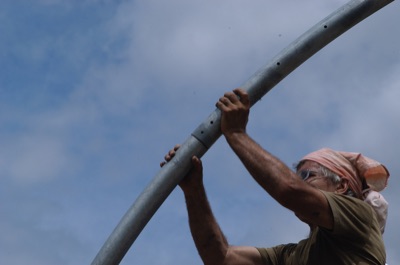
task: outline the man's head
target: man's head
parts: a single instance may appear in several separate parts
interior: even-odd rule
[[[373,190],[378,191],[382,190],[386,187],[389,174],[385,166],[376,161],[366,157],[358,153],[354,153],[337,151],[331,150],[333,149],[324,148],[309,154],[302,158],[302,159],[297,167],[297,171],[307,169],[304,165],[309,162],[314,162],[332,173],[337,175],[341,180],[342,183],[347,182],[348,189],[352,192],[354,196],[360,199],[364,199],[363,191],[370,188]],[[320,169],[322,172],[324,169]]]
[[[295,166],[296,173],[306,182],[312,186],[325,191],[334,192],[350,196],[355,196],[353,191],[350,188],[347,180],[342,178],[332,171],[316,162],[308,160],[303,160]]]
[[[382,190],[387,186],[387,182],[389,177],[389,173],[385,166],[376,161],[366,157],[358,153],[340,152],[325,148],[306,155],[295,167],[298,175],[305,181],[311,185],[319,189],[355,197],[365,201],[375,210],[382,234],[384,232],[388,210],[388,204],[382,195],[377,192]]]

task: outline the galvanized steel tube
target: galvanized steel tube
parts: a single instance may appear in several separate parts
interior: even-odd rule
[[[191,166],[190,158],[194,155],[202,157],[221,135],[220,128],[220,111],[216,109],[202,122],[182,145],[173,159],[163,167],[144,190],[124,216],[98,253],[91,265],[115,265],[120,263],[124,256],[153,215],[189,170]],[[340,35],[361,21],[393,1],[394,0],[352,0],[318,23],[283,50],[268,64],[253,75],[242,87],[249,93],[252,106],[277,84],[300,65]]]

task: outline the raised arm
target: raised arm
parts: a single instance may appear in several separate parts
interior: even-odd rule
[[[212,210],[208,201],[202,178],[202,161],[196,157],[192,157],[193,168],[180,184],[180,186],[184,193],[188,212],[190,229],[198,252],[205,265],[257,265],[261,264],[261,256],[257,249],[253,247],[234,247],[229,245],[227,240],[220,228],[213,214]],[[174,156],[179,146],[177,146],[164,157],[167,162]],[[160,164],[163,166],[165,162]]]
[[[246,133],[250,104],[247,93],[241,89],[236,89],[232,92],[228,92],[217,102],[217,106],[222,112],[221,129],[229,145],[241,160],[245,167],[257,182],[264,189],[276,200],[285,207],[295,212],[300,219],[310,224],[317,225],[331,229],[333,225],[333,217],[328,203],[325,197],[321,191],[304,182],[289,168],[277,158],[265,150],[258,144]]]

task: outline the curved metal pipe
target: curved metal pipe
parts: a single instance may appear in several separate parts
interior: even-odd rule
[[[91,264],[96,265],[114,265],[119,264],[142,230],[161,205],[190,169],[191,165],[190,158],[194,155],[202,157],[221,135],[220,128],[220,111],[216,109],[202,122],[182,145],[174,158],[162,168],[140,195],[124,216],[102,247]],[[249,93],[252,106],[277,84],[299,66],[317,52],[350,28],[393,1],[394,0],[351,0],[307,31],[283,50],[268,64],[253,75],[242,87]]]

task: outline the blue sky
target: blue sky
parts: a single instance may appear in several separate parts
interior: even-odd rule
[[[0,260],[2,264],[72,265],[89,264],[123,215],[159,169],[158,165],[167,151],[174,145],[182,142],[215,107],[215,102],[225,92],[241,85],[255,72],[306,30],[344,4],[345,0],[267,1],[185,1],[181,0],[161,1],[55,0],[17,1],[5,0],[0,3],[0,228]],[[398,249],[400,242],[400,208],[397,197],[400,171],[398,141],[400,104],[400,33],[400,8],[398,0],[362,22],[329,45],[301,66],[273,89],[251,111],[248,131],[260,144],[290,166],[305,154],[323,147],[362,153],[385,164],[391,172],[390,184],[383,194],[390,204],[388,223],[384,237],[388,255],[388,264],[400,264]],[[237,245],[267,246],[298,241],[307,236],[308,228],[291,213],[276,203],[256,185],[222,138],[203,157],[206,187],[213,210],[230,243]],[[201,264],[190,235],[182,192],[177,188],[157,212],[136,241],[121,264]]]

